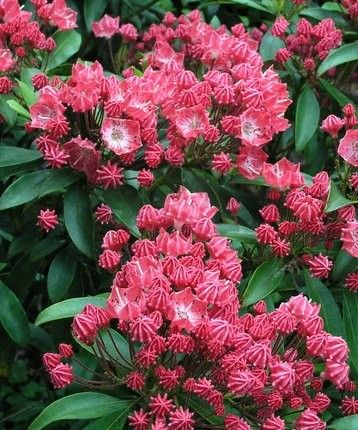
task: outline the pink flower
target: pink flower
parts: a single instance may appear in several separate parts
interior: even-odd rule
[[[257,110],[253,108],[246,109],[240,116],[240,126],[237,131],[236,136],[242,139],[244,145],[261,146],[270,141],[272,137],[270,125],[271,119],[271,115],[264,111]]]
[[[0,48],[0,72],[6,72],[8,71],[14,66],[15,62],[9,49]]]
[[[142,146],[140,134],[140,125],[138,121],[126,119],[118,119],[106,118],[103,123],[101,129],[101,135],[105,146],[118,155],[122,155],[134,152],[135,151]]]
[[[353,129],[347,131],[345,135],[340,141],[338,148],[338,154],[349,164],[355,167],[358,167],[358,129]]]
[[[47,233],[51,230],[55,228],[58,223],[58,218],[56,213],[55,210],[45,209],[47,210],[40,210],[40,213],[37,218],[38,220],[37,225],[43,230]]]
[[[237,215],[240,209],[240,203],[233,197],[231,197],[228,201],[226,206],[226,210],[227,210],[233,215]]]
[[[95,215],[96,221],[100,222],[102,224],[108,224],[113,221],[113,213],[110,207],[109,206],[102,203],[101,205],[97,207],[95,211]]]
[[[300,415],[297,419],[295,423],[295,429],[298,430],[325,430],[326,428],[326,423],[321,420],[320,419],[315,412],[310,410],[311,409],[308,409],[303,412]]]
[[[358,258],[358,221],[354,220],[355,221],[351,221],[347,222],[346,227],[342,229],[342,235],[341,239],[343,243],[342,245],[342,249],[343,249],[348,253],[353,256],[353,257]]]
[[[96,38],[97,37],[104,37],[108,39],[109,39],[115,34],[119,32],[119,24],[120,18],[118,17],[114,17],[114,18],[106,14],[100,19],[100,20],[93,23],[92,26],[92,30]]]
[[[131,24],[124,24],[119,28],[119,32],[121,35],[124,41],[124,42],[128,42],[135,41],[136,40],[138,36],[136,28]]]
[[[177,293],[172,293],[171,298],[173,302],[173,306],[170,312],[169,316],[172,322],[171,324],[172,328],[183,329],[190,331],[200,324],[206,313],[206,305],[203,301],[196,299],[192,292],[189,287]]]
[[[325,132],[330,134],[333,138],[337,137],[338,133],[344,125],[344,121],[340,118],[332,114],[325,118],[320,128]]]
[[[181,405],[180,407],[176,409],[170,413],[169,422],[169,428],[172,430],[194,430],[193,426],[195,423],[194,419],[192,418],[194,414],[188,409],[184,409]]]
[[[205,134],[209,126],[209,118],[208,113],[201,105],[197,105],[190,108],[183,108],[179,110],[176,114],[175,119],[175,124],[182,136],[187,140],[196,138],[201,135]]]
[[[263,168],[262,174],[267,184],[282,189],[288,188],[292,186],[301,186],[304,182],[302,174],[300,172],[300,165],[292,163],[285,158],[283,158],[273,165],[268,163],[264,163]]]
[[[311,275],[318,278],[326,278],[328,277],[332,267],[333,263],[332,261],[328,259],[328,257],[322,255],[322,254],[318,254],[320,255],[309,257],[310,258],[306,262],[309,268]]]
[[[112,188],[116,188],[123,184],[123,168],[119,167],[117,164],[113,163],[113,165],[109,160],[106,165],[103,165],[98,168],[96,172],[97,176],[96,181],[99,184],[103,185],[104,189]]]
[[[358,292],[358,273],[350,273],[346,276],[345,283],[345,287],[351,291],[354,292]]]
[[[87,139],[83,139],[79,136],[65,143],[62,147],[66,152],[69,155],[68,162],[69,165],[76,170],[84,172],[90,182],[94,182],[97,176],[96,172],[99,167],[100,163],[101,153],[96,150],[94,143]]]
[[[282,37],[284,36],[285,32],[289,25],[289,22],[282,16],[278,16],[280,17],[277,17],[271,29],[271,32],[273,36]]]
[[[76,22],[77,17],[77,13],[72,9],[68,7],[65,0],[54,0],[51,4],[51,6],[48,11],[48,19],[51,25],[57,26],[61,30],[69,30],[77,27]]]
[[[150,187],[153,183],[155,179],[155,178],[153,174],[150,170],[144,169],[143,169],[138,172],[137,179],[139,183],[140,186],[145,187]]]
[[[51,381],[54,387],[54,388],[58,389],[59,388],[63,388],[72,383],[74,379],[73,370],[71,366],[67,364],[60,363],[57,366],[50,370],[50,375]]]
[[[345,396],[343,400],[342,401],[341,408],[343,415],[354,415],[358,413],[358,400],[353,396],[351,397]]]
[[[268,156],[262,149],[251,146],[244,147],[241,148],[237,157],[237,167],[241,175],[248,179],[253,179],[261,175],[263,167]]]

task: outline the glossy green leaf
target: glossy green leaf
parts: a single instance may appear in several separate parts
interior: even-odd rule
[[[323,319],[325,324],[324,326],[325,330],[334,335],[339,336],[344,336],[344,327],[340,311],[338,306],[330,290],[318,279],[311,276],[306,269],[304,272],[305,281],[308,289],[308,295],[314,302],[319,303],[321,307],[320,314]]]
[[[273,60],[278,50],[285,47],[285,45],[283,41],[279,38],[274,36],[269,32],[267,32],[261,41],[259,51],[264,61],[266,61]]]
[[[13,109],[12,109],[8,103],[11,100],[13,100],[13,96],[9,95],[1,94],[0,101],[0,113],[5,119],[8,126],[12,127],[16,122],[17,116],[17,112]]]
[[[0,168],[5,167],[16,166],[22,164],[28,163],[32,161],[40,159],[42,156],[40,151],[36,150],[26,149],[18,147],[8,146],[0,146]]]
[[[18,206],[27,203],[51,193],[62,189],[78,180],[79,176],[75,172],[68,169],[54,170],[56,169],[51,169],[47,170],[42,170],[23,175],[13,182],[3,193],[0,198],[0,210],[2,210]]]
[[[100,418],[86,426],[83,430],[123,430],[127,420],[129,414],[133,408],[129,407],[122,410],[120,413],[116,412],[110,415]]]
[[[15,100],[8,100],[7,102],[10,107],[16,112],[20,115],[28,119],[32,119],[31,118],[29,111],[27,110],[22,106]]]
[[[77,263],[76,258],[76,254],[74,250],[70,245],[60,251],[53,260],[50,266],[47,279],[47,287],[49,296],[52,302],[57,302],[63,299],[74,278],[76,271],[76,267]]]
[[[341,418],[340,418],[334,421],[328,425],[328,430],[354,430],[358,429],[358,414],[354,415],[348,416]]]
[[[309,86],[305,86],[298,99],[295,120],[295,145],[297,151],[302,151],[317,129],[320,116],[320,108],[314,92]]]
[[[102,330],[100,335],[101,339],[106,347],[106,351],[108,352],[109,356],[108,358],[112,358],[124,366],[128,366],[131,361],[128,343],[126,339],[117,331],[112,329],[107,330]],[[85,344],[78,342],[85,349],[93,355],[95,350],[98,355],[100,355],[97,345],[89,346]],[[115,341],[115,347],[113,344],[112,339]]]
[[[347,199],[341,192],[334,181],[330,181],[330,189],[328,198],[325,209],[326,212],[332,212],[338,209],[346,206],[349,205],[358,203],[358,199],[352,200]]]
[[[32,423],[28,428],[28,430],[40,430],[57,421],[66,420],[92,419],[102,417],[113,413],[114,410],[119,411],[126,409],[130,406],[131,402],[127,400],[121,400],[106,394],[91,392],[80,392],[57,400],[45,408],[37,418]]]
[[[98,190],[96,191],[101,200],[105,203],[110,206],[118,222],[123,223],[131,232],[134,236],[139,237],[140,233],[136,225],[136,220],[139,210],[142,205],[137,191],[132,187],[128,185],[124,185],[114,190]]]
[[[22,305],[14,293],[0,280],[0,322],[12,340],[17,344],[23,347],[27,345],[30,339],[30,329],[28,319],[24,309]]]
[[[358,338],[357,334],[358,320],[358,299],[357,294],[349,291],[343,291],[343,317],[346,339],[348,343],[350,351],[350,362],[355,371],[357,377],[358,375]]]
[[[74,30],[67,31],[63,31],[59,32],[54,35],[54,39],[56,43],[56,48],[49,54],[46,69],[50,70],[58,66],[66,61],[80,49],[82,39],[80,34]]]
[[[92,258],[94,254],[94,225],[91,207],[87,190],[79,185],[74,185],[66,192],[64,200],[64,219],[66,228],[75,246],[84,254],[90,258]]]
[[[218,2],[223,4],[227,3],[230,4],[237,4],[251,8],[261,11],[271,14],[273,14],[273,11],[267,8],[260,3],[260,2],[252,0],[229,0],[225,1],[226,0]],[[218,3],[216,2],[211,2],[214,3]]]
[[[285,271],[284,268],[285,262],[281,259],[272,259],[261,264],[254,272],[251,276],[242,297],[242,302],[243,306],[249,306],[264,298],[276,290],[279,286],[283,279]]]
[[[108,1],[109,0],[92,1],[94,0],[85,0],[84,5],[84,15],[86,26],[88,33],[91,33],[92,29],[92,25],[94,21],[98,21],[102,16],[104,11],[105,11]]]
[[[353,103],[350,98],[349,98],[328,81],[324,79],[320,78],[319,82],[322,88],[331,96],[336,100],[340,107],[344,107],[345,105],[349,103]]]
[[[340,47],[336,49],[331,50],[327,58],[322,62],[317,71],[318,77],[327,71],[332,68],[348,62],[358,61],[358,42],[352,42],[354,43],[344,44]]]
[[[43,310],[38,316],[35,322],[35,326],[38,326],[48,322],[72,317],[81,312],[86,304],[92,304],[101,307],[106,307],[106,298],[102,296],[88,296],[86,297],[74,298],[63,301],[52,305]]]
[[[255,231],[247,227],[234,224],[215,224],[220,234],[229,238],[233,240],[237,240],[244,243],[255,244],[257,243]]]
[[[20,89],[21,96],[28,107],[32,105],[37,99],[37,97],[35,91],[28,85],[24,82],[17,80],[17,83]]]

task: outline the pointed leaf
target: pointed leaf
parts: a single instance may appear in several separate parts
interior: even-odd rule
[[[215,224],[220,234],[229,238],[233,240],[237,240],[244,243],[256,244],[257,243],[255,231],[247,227],[233,224]]]
[[[138,193],[134,188],[128,185],[124,185],[114,190],[96,190],[97,194],[103,202],[110,206],[115,216],[119,222],[124,224],[131,232],[134,236],[139,237],[140,233],[136,225],[136,218],[142,203],[139,198]]]
[[[341,418],[340,418],[334,421],[328,426],[328,430],[354,430],[358,429],[358,414],[354,415],[348,416]]]
[[[39,150],[26,149],[17,147],[9,146],[0,146],[0,167],[8,167],[28,163],[32,161],[40,159],[42,156]]]
[[[14,293],[0,280],[0,321],[7,333],[14,342],[23,347],[27,345],[30,339],[30,328],[27,316],[22,305]]]
[[[346,336],[350,351],[350,362],[355,371],[357,377],[358,374],[358,338],[357,334],[358,320],[358,299],[357,294],[349,291],[343,291],[343,318]]]
[[[63,31],[59,32],[54,35],[54,39],[56,43],[56,48],[50,53],[48,57],[48,61],[46,66],[46,70],[50,70],[58,66],[63,63],[67,60],[79,50],[81,45],[81,35],[77,31],[73,30]]]
[[[297,151],[302,151],[317,129],[320,116],[320,108],[314,92],[309,86],[305,86],[298,99],[296,111],[295,124],[295,143]]]
[[[358,60],[358,42],[352,42],[354,43],[344,44],[340,47],[336,49],[331,50],[327,58],[322,62],[317,71],[317,76],[321,75],[330,69],[339,65]]]
[[[344,337],[344,327],[342,318],[340,312],[339,308],[331,292],[319,279],[311,277],[307,270],[305,270],[304,273],[306,284],[308,288],[308,294],[310,298],[321,306],[320,313],[325,323],[324,327],[326,331],[336,336],[340,336]]]
[[[47,287],[49,296],[52,302],[57,302],[61,300],[65,295],[73,280],[76,272],[76,254],[72,246],[68,246],[60,251],[53,260],[50,266],[47,279]]]
[[[106,394],[91,392],[80,392],[57,400],[44,409],[41,413],[32,423],[28,428],[28,430],[40,430],[55,422],[63,420],[67,420],[92,419],[102,417],[113,413],[114,410],[119,411],[128,408],[132,403],[128,400],[121,400]]]
[[[284,268],[285,262],[281,259],[272,259],[261,264],[251,276],[242,297],[242,302],[243,306],[248,306],[253,304],[266,297],[278,288],[283,279],[285,273]]]
[[[7,102],[10,107],[16,112],[20,115],[28,119],[32,119],[31,118],[29,111],[27,110],[22,106],[15,100],[8,100]]]
[[[65,195],[64,202],[64,219],[66,228],[75,246],[84,254],[90,258],[92,258],[94,254],[94,226],[91,207],[87,190],[79,185],[73,185]]]
[[[48,322],[72,317],[81,312],[86,304],[92,304],[101,307],[106,307],[106,297],[102,296],[88,296],[86,297],[74,298],[63,301],[52,305],[42,311],[38,316],[35,322],[35,327]]]
[[[266,61],[273,60],[278,50],[285,47],[285,45],[283,41],[279,38],[274,36],[269,32],[267,32],[262,39],[260,43],[260,46],[259,51],[264,61]]]
[[[331,181],[330,184],[330,189],[328,198],[325,209],[326,212],[332,212],[338,209],[346,206],[349,205],[358,203],[358,199],[352,200],[347,199],[341,192],[337,186],[335,182]]]

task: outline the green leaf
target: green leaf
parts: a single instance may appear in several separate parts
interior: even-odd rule
[[[8,209],[14,207],[27,203],[51,193],[62,189],[71,184],[79,179],[78,174],[70,169],[64,169],[58,170],[51,169],[47,170],[42,170],[30,173],[20,177],[9,186],[0,197],[0,210]]]
[[[132,187],[128,185],[124,185],[114,190],[96,190],[96,193],[103,202],[110,206],[119,223],[123,223],[131,232],[134,236],[139,237],[140,233],[136,225],[136,218],[142,203],[136,190]]]
[[[278,50],[285,47],[285,45],[283,41],[279,38],[274,36],[269,32],[267,32],[261,41],[259,51],[264,61],[266,61],[273,60]]]
[[[46,70],[50,70],[58,66],[63,63],[76,53],[77,53],[80,48],[82,39],[80,34],[74,30],[59,32],[54,35],[54,39],[56,43],[56,48],[49,54],[47,63]]]
[[[16,296],[1,280],[0,283],[0,321],[6,331],[12,340],[17,344],[22,347],[28,344],[30,336],[30,329],[29,324],[25,310]]]
[[[40,151],[10,146],[0,146],[0,168],[6,167],[15,166],[31,162],[32,161],[40,159],[42,156]]]
[[[346,104],[351,103],[354,105],[350,98],[349,98],[328,81],[324,79],[320,78],[319,82],[322,88],[336,100],[340,107],[344,107]]]
[[[354,430],[358,429],[358,414],[354,415],[348,416],[341,418],[340,418],[334,421],[328,426],[328,430]]]
[[[76,254],[73,247],[69,246],[61,250],[56,256],[53,260],[50,266],[48,274],[47,283],[47,287],[49,296],[52,302],[56,302],[60,301],[64,297],[74,278],[76,271]]]
[[[35,91],[28,85],[24,82],[17,80],[17,83],[20,89],[21,95],[23,99],[28,107],[35,103],[37,99],[37,97]]]
[[[343,318],[346,337],[350,351],[350,362],[355,371],[356,375],[358,375],[358,338],[357,334],[358,320],[358,299],[357,294],[349,291],[343,291]]]
[[[64,202],[64,219],[66,228],[75,246],[84,254],[90,258],[94,257],[94,223],[93,221],[91,207],[87,190],[79,185],[73,185],[65,195]]]
[[[84,430],[123,430],[125,424],[127,420],[129,414],[133,408],[129,407],[122,410],[120,413],[116,412],[110,415],[101,418],[91,423],[84,428]]]
[[[285,262],[281,259],[272,259],[261,264],[255,271],[250,278],[242,297],[242,302],[243,306],[248,306],[253,304],[266,297],[277,289],[282,281],[285,273],[284,268]]]
[[[2,94],[1,93],[0,102],[0,113],[2,114],[6,121],[7,125],[11,127],[15,125],[17,117],[17,112],[13,110],[10,106],[8,102],[11,100],[13,100],[13,96]]]
[[[95,1],[91,0],[85,0],[84,7],[84,16],[86,25],[87,33],[91,33],[92,29],[92,25],[94,21],[98,21],[102,16],[104,11],[105,11],[108,1],[108,0]]]
[[[232,0],[230,1],[220,1],[219,3],[223,4],[228,3],[235,4],[239,4],[245,6],[268,13],[273,14],[273,11],[272,11],[265,7],[259,2],[252,0]],[[216,4],[218,2],[211,2]]]
[[[331,50],[327,58],[322,62],[317,71],[317,76],[321,75],[330,69],[339,65],[358,60],[358,42],[352,42],[354,43],[344,44],[340,47],[336,49]]]
[[[328,198],[325,209],[325,212],[332,212],[338,209],[346,206],[349,205],[358,203],[358,199],[352,200],[347,199],[341,192],[335,183],[331,179],[330,185],[330,189]]]
[[[298,99],[295,120],[295,145],[297,151],[302,151],[315,132],[317,128],[320,116],[320,108],[316,97],[313,90],[309,86],[305,86]]]
[[[244,243],[255,244],[257,243],[255,231],[247,227],[234,224],[215,224],[220,234],[229,238],[233,240],[237,240]]]
[[[101,339],[106,347],[105,349],[109,354],[112,358],[124,366],[128,366],[128,362],[130,363],[131,361],[129,348],[127,340],[117,331],[112,329],[107,330],[101,330]],[[98,356],[102,355],[98,348],[97,345],[89,346],[83,343],[78,342],[76,338],[75,340],[85,349],[92,354],[94,354],[94,350]],[[110,336],[111,335],[115,343],[116,347],[114,346]]]
[[[344,279],[349,272],[355,272],[357,265],[357,259],[353,257],[343,250],[341,249],[338,253],[335,259],[333,269],[331,275],[332,281],[338,281]]]
[[[336,336],[344,336],[344,328],[342,319],[339,308],[330,290],[318,279],[310,276],[307,270],[304,270],[304,275],[306,284],[308,288],[308,294],[310,298],[321,306],[320,314],[323,319],[325,324],[324,326],[325,330]]]
[[[102,417],[113,413],[113,410],[120,411],[128,408],[132,403],[128,400],[121,400],[106,394],[91,392],[80,392],[57,400],[44,409],[28,428],[28,430],[40,430],[52,423],[57,421],[66,420],[92,419]]]
[[[10,107],[16,112],[20,115],[23,116],[28,119],[32,119],[31,118],[29,111],[28,111],[15,100],[8,100],[7,102]]]
[[[63,301],[52,305],[42,311],[38,316],[35,322],[35,326],[38,326],[48,322],[72,317],[81,312],[86,304],[92,304],[101,307],[106,307],[106,298],[102,296],[88,296],[86,297],[74,298]]]

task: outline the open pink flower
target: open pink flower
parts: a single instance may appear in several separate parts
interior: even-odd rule
[[[261,175],[264,164],[268,157],[268,155],[260,148],[253,146],[245,146],[241,148],[239,153],[237,157],[237,167],[241,175],[248,179],[253,179]]]
[[[358,129],[352,129],[347,131],[345,135],[340,141],[338,148],[338,154],[349,164],[355,167],[358,167]]]
[[[179,110],[176,114],[175,121],[176,126],[181,134],[186,139],[194,139],[201,135],[205,134],[209,127],[209,121],[208,112],[201,105],[197,105],[189,108],[183,108]]]
[[[240,117],[240,125],[239,129],[236,133],[237,137],[241,138],[244,145],[261,146],[270,141],[272,137],[270,125],[271,115],[264,111],[257,110],[253,108],[248,108]]]
[[[269,163],[264,163],[262,174],[268,184],[274,187],[282,189],[288,188],[292,186],[296,187],[304,184],[303,176],[300,172],[300,164],[295,164],[291,162],[285,158],[283,158],[273,165]]]
[[[342,248],[343,249],[347,252],[354,257],[358,258],[358,220],[353,220],[355,221],[351,221],[347,222],[346,227],[342,229],[342,235],[341,239],[343,243]]]
[[[9,70],[14,66],[15,62],[9,49],[0,49],[0,72],[5,72]]]
[[[69,30],[77,27],[76,22],[77,16],[77,12],[72,9],[68,7],[65,0],[54,0],[51,4],[51,6],[48,13],[48,17],[51,25],[57,26],[61,30]]]
[[[95,22],[92,24],[92,28],[93,32],[96,37],[103,37],[109,39],[115,34],[119,32],[119,24],[120,18],[118,17],[114,17],[114,18],[106,14],[100,19],[101,20]]]
[[[142,145],[140,133],[140,126],[138,121],[126,119],[118,119],[106,118],[102,124],[101,133],[104,145],[118,155],[122,155],[131,153],[141,147]]]

